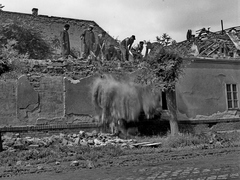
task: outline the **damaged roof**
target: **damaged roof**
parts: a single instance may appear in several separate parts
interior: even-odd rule
[[[234,27],[226,29],[222,31],[212,32],[204,28],[200,30],[197,36],[190,35],[190,38],[188,35],[188,40],[183,41],[169,46],[165,47],[164,48],[173,50],[179,54],[183,57],[189,57],[193,56],[197,57],[216,58],[240,58],[240,26],[236,26],[238,27]]]

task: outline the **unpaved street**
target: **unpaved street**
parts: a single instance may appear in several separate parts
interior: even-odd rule
[[[69,169],[65,168],[62,172],[45,172],[25,175],[21,175],[3,179],[10,180],[30,180],[34,179],[53,180],[104,180],[113,180],[117,179],[120,180],[129,179],[127,180],[135,179],[142,180],[146,179],[151,180],[158,179],[167,180],[181,179],[185,180],[190,179],[202,180],[225,179],[233,179],[240,180],[240,147],[233,147],[231,148],[208,149],[204,150],[187,150],[168,152],[145,154],[122,156],[112,159],[112,165],[105,166],[89,169]]]

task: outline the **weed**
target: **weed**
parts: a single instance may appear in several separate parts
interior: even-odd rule
[[[175,148],[189,146],[194,146],[202,144],[206,143],[205,142],[205,140],[201,138],[198,138],[200,137],[195,135],[189,134],[179,134],[175,136],[168,135],[170,136],[167,136],[167,138],[163,140],[162,145],[164,147],[171,148]]]

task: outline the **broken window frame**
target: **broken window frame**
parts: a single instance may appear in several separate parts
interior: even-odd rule
[[[239,109],[238,94],[238,88],[237,84],[226,84],[226,94],[227,104],[227,108],[231,110],[234,109]]]

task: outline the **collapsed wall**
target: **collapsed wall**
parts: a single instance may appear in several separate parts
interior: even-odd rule
[[[31,75],[33,76],[22,75],[16,80],[0,80],[0,99],[1,103],[0,110],[0,126],[5,125],[22,125],[51,124],[74,123],[74,121],[89,121],[94,113],[94,110],[91,105],[91,98],[89,93],[89,83],[91,83],[92,76],[81,80],[76,83],[71,81],[71,80],[61,76],[55,76],[47,75],[41,76]],[[38,83],[40,87],[34,88],[32,82],[36,85]]]
[[[60,60],[55,61],[45,60],[22,60],[21,62],[25,68],[26,73],[17,75],[14,79],[10,73],[1,74],[0,83],[0,126],[14,126],[37,125],[68,124],[78,124],[84,122],[93,122],[93,119],[95,112],[91,102],[91,84],[95,78],[101,73],[108,72],[108,73],[127,72],[132,72],[136,70],[136,66],[131,65],[127,63],[122,63],[120,68],[118,62],[105,62],[110,64],[101,66],[101,70],[95,65],[82,61]]]

